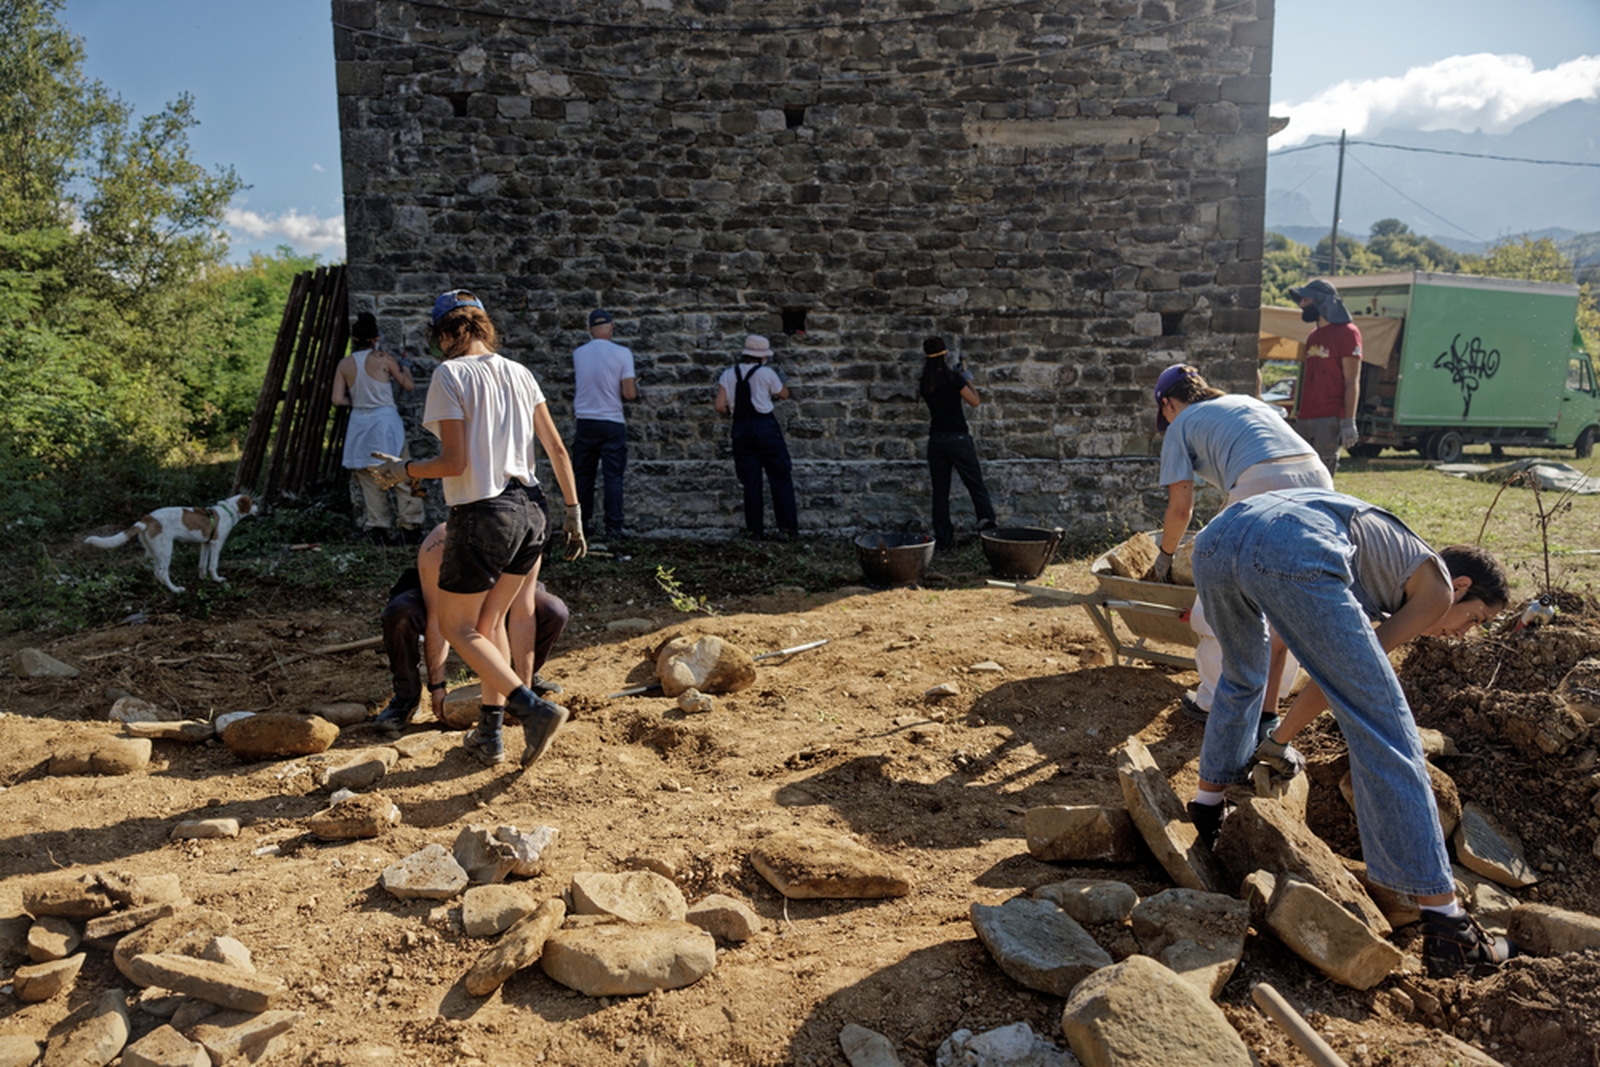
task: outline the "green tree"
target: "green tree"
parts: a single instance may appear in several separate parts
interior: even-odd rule
[[[1572,261],[1560,251],[1551,238],[1534,239],[1522,236],[1504,240],[1494,245],[1483,256],[1467,255],[1462,257],[1462,270],[1468,273],[1486,276],[1538,281],[1573,282],[1575,277]]]
[[[1265,235],[1263,261],[1261,302],[1265,306],[1294,307],[1296,302],[1287,295],[1289,287],[1298,287],[1316,275],[1310,249],[1280,234],[1268,231]]]
[[[1384,271],[1440,271],[1455,272],[1460,269],[1461,255],[1429,238],[1413,233],[1406,224],[1397,219],[1385,219],[1373,224],[1366,247],[1380,262]]]

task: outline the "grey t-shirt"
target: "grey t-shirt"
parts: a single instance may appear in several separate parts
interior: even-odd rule
[[[1355,580],[1351,589],[1370,618],[1382,619],[1396,611],[1404,602],[1406,582],[1420,566],[1435,565],[1448,584],[1450,576],[1443,560],[1419,537],[1394,516],[1377,509],[1356,511],[1348,525],[1350,539],[1356,550],[1352,560]]]

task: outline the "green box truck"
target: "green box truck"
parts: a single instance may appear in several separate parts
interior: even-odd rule
[[[1578,286],[1420,271],[1331,278],[1363,334],[1363,361],[1357,423],[1361,437],[1351,454],[1374,457],[1384,448],[1417,450],[1426,458],[1453,463],[1469,443],[1574,449],[1577,458],[1588,457],[1600,432],[1600,393],[1593,364],[1576,329]],[[1262,309],[1262,357],[1279,359],[1290,350],[1288,316],[1298,320],[1298,310]]]

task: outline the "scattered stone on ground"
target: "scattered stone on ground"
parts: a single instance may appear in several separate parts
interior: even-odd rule
[[[935,1059],[935,1067],[1080,1067],[1077,1058],[1035,1033],[1027,1022],[1018,1022],[978,1034],[966,1029],[958,1030],[939,1046]]]
[[[469,882],[467,873],[441,844],[433,843],[384,869],[380,877],[380,886],[392,895],[400,899],[448,900],[460,893]]]
[[[1071,1050],[1086,1067],[1173,1067],[1179,1063],[1215,1067],[1253,1067],[1253,1057],[1222,1011],[1190,982],[1149,957],[1137,955],[1093,973],[1073,990],[1062,1012],[1061,1024]]]
[[[548,937],[560,927],[566,916],[564,901],[558,898],[541,902],[533,913],[507,930],[497,943],[482,955],[465,976],[463,983],[468,992],[475,996],[486,996],[505,982],[517,971],[539,960]]]
[[[1335,981],[1359,990],[1370,989],[1400,965],[1403,956],[1400,950],[1377,934],[1374,929],[1311,883],[1291,874],[1278,877],[1275,891],[1268,905],[1267,925],[1291,950]]]
[[[1135,826],[1158,861],[1179,886],[1211,892],[1226,892],[1227,884],[1215,858],[1187,817],[1185,808],[1146,746],[1131,735],[1117,753],[1118,775],[1128,812]]]
[[[713,699],[696,688],[690,687],[678,695],[677,700],[678,707],[686,714],[701,714],[713,712],[715,706]]]
[[[635,870],[615,874],[596,872],[577,872],[572,879],[570,893],[573,914],[609,916],[631,924],[666,920],[682,921],[686,918],[687,907],[683,894],[672,881],[653,871]]]
[[[211,1067],[211,1059],[204,1046],[185,1037],[170,1025],[162,1025],[127,1047],[122,1056],[122,1067]]]
[[[71,988],[83,966],[87,954],[80,952],[69,957],[16,968],[12,977],[13,995],[19,1000],[25,1002],[43,1002]]]
[[[399,750],[392,746],[378,746],[354,753],[337,766],[328,768],[318,775],[319,784],[330,790],[347,789],[356,792],[364,792],[376,786],[393,768],[400,756]]]
[[[687,910],[686,920],[722,941],[735,944],[743,943],[761,931],[763,926],[761,919],[749,905],[742,901],[724,894],[711,894],[700,900]]]
[[[718,636],[679,635],[670,638],[657,649],[655,655],[658,678],[665,696],[675,698],[691,688],[707,694],[733,693],[747,688],[755,682],[756,668],[752,655]]]
[[[269,1010],[287,989],[282,980],[241,970],[235,967],[201,958],[173,953],[137,955],[130,962],[130,978],[142,985],[159,987],[188,995],[239,1011],[259,1012]]]
[[[24,648],[15,653],[12,662],[12,671],[15,677],[23,679],[54,678],[76,678],[79,674],[79,670],[37,649],[31,648]]]
[[[1138,893],[1129,886],[1119,881],[1099,879],[1070,879],[1062,882],[1052,883],[1036,888],[1033,893],[1035,897],[1053,902],[1080,924],[1095,924],[1118,923],[1128,920],[1139,901]]]
[[[485,825],[469,824],[458,833],[452,849],[455,861],[474,884],[489,884],[502,882],[518,866],[518,858],[512,845],[502,840]]]
[[[924,698],[930,702],[934,702],[960,695],[961,690],[959,685],[954,682],[944,682],[927,689],[924,693]]]
[[[193,1029],[193,1036],[208,1052],[214,1065],[222,1065],[242,1056],[252,1063],[260,1062],[271,1055],[273,1043],[282,1044],[278,1039],[294,1028],[305,1017],[302,1011],[270,1010],[257,1013],[226,1011],[213,1014]]]
[[[495,838],[510,847],[515,860],[511,873],[519,877],[532,878],[544,873],[548,854],[559,839],[559,829],[551,826],[539,826],[525,832],[509,825],[500,825],[494,831]]]
[[[865,899],[906,896],[912,890],[909,872],[882,854],[826,830],[803,829],[776,832],[761,840],[751,851],[750,859],[757,872],[784,896],[793,899]]]
[[[34,922],[27,935],[28,958],[35,964],[45,963],[64,959],[75,952],[81,940],[76,924],[60,916],[43,916]]]
[[[546,942],[539,961],[547,977],[591,997],[645,994],[658,989],[674,989],[692,984],[711,972],[716,962],[715,939],[708,933],[684,921],[660,921],[637,924],[616,921],[554,932]]]
[[[323,840],[343,840],[377,838],[401,823],[401,812],[391,799],[379,792],[354,796],[338,801],[328,808],[304,820],[303,824],[310,833]]]
[[[307,714],[321,718],[341,728],[352,726],[365,722],[369,716],[368,708],[365,704],[353,702],[336,702],[334,703],[319,703],[308,705],[305,710]]]
[[[1508,888],[1517,889],[1538,883],[1539,877],[1526,859],[1521,841],[1490,813],[1477,803],[1463,804],[1461,820],[1452,839],[1458,860],[1463,866]]]
[[[103,991],[76,1024],[55,1034],[50,1038],[43,1060],[44,1067],[105,1067],[123,1051],[132,1032],[124,990],[111,987]]]
[[[181,714],[150,702],[131,696],[122,696],[113,703],[108,713],[108,720],[128,724],[140,724],[175,723],[182,719]]]
[[[851,1067],[901,1067],[901,1062],[894,1049],[893,1043],[881,1034],[853,1023],[841,1027],[839,1038],[840,1045]]]
[[[470,936],[483,938],[495,936],[507,930],[537,910],[538,901],[522,888],[506,885],[478,885],[467,888],[462,901],[462,922],[465,932]]]
[[[197,744],[215,738],[215,728],[211,723],[192,720],[128,722],[124,726],[124,732],[133,737]]]
[[[149,738],[126,737],[122,738],[101,738],[93,742],[92,747],[59,751],[50,760],[48,772],[51,776],[101,775],[116,776],[136,773],[148,767],[152,750],[152,742]]]
[[[1243,957],[1251,910],[1245,902],[1228,895],[1178,888],[1157,893],[1140,901],[1131,914],[1133,932],[1145,954],[1155,958],[1194,983],[1207,997],[1217,998]]]
[[[228,818],[213,818],[211,819],[187,820],[175,825],[170,835],[172,840],[196,840],[230,838],[237,837],[241,831],[238,819]]]
[[[205,908],[187,908],[170,917],[157,919],[121,938],[113,950],[113,959],[119,971],[130,980],[141,986],[149,984],[139,978],[133,967],[133,960],[142,954],[185,954],[198,959],[213,938],[231,935],[233,927],[231,917],[221,912]]]
[[[241,760],[258,761],[312,755],[326,751],[338,738],[340,728],[320,717],[274,712],[263,712],[235,721],[221,731],[221,740],[230,752]]]
[[[970,920],[979,938],[1002,971],[1018,983],[1059,997],[1067,997],[1075,985],[1095,970],[1112,964],[1112,959],[1077,922],[1049,900],[1015,897],[996,907],[975,903],[970,907]]]
[[[1030,809],[1024,817],[1024,833],[1028,850],[1035,858],[1049,862],[1072,862],[1126,864],[1138,859],[1142,839],[1127,809],[1107,806],[1076,806],[1055,805]]]

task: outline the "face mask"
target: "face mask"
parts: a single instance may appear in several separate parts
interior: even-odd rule
[[[1318,321],[1320,316],[1318,309],[1313,305],[1301,309],[1301,316],[1303,321],[1309,323],[1314,323]]]

